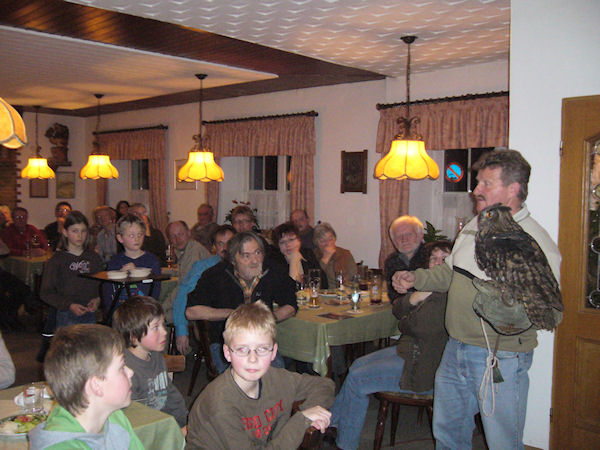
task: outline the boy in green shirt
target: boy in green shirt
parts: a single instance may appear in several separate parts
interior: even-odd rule
[[[145,448],[135,434],[129,421],[121,409],[129,405],[131,401],[131,378],[134,372],[125,365],[124,357],[125,345],[120,335],[115,331],[103,325],[81,324],[60,328],[55,334],[45,361],[44,371],[46,379],[57,401],[46,421],[28,433],[32,449],[81,449],[102,448],[136,450]]]

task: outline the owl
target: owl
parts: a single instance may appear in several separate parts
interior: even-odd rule
[[[553,310],[563,311],[563,307],[560,290],[546,257],[537,242],[513,219],[510,208],[496,203],[480,212],[478,218],[478,231],[475,238],[475,255],[477,264],[482,271],[511,295],[513,299],[523,303],[529,319],[535,328],[551,330],[558,326]]]

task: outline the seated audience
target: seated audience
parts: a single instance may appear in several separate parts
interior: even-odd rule
[[[117,332],[105,326],[88,324],[71,326],[59,329],[53,340],[44,365],[45,377],[57,401],[47,420],[29,432],[29,440],[32,449],[52,448],[61,449],[72,449],[95,448],[141,450],[145,448],[135,433],[128,419],[121,409],[131,404],[131,378],[134,372],[125,365],[124,357],[125,347],[122,339]]]
[[[45,302],[56,309],[56,328],[63,326],[81,323],[96,323],[96,312],[100,304],[98,281],[80,277],[80,274],[95,273],[102,270],[102,263],[98,254],[89,248],[88,229],[88,222],[85,216],[79,211],[72,211],[65,219],[61,237],[57,250],[45,264],[40,292],[40,298]]]
[[[178,286],[182,283],[187,273],[195,262],[201,260],[211,257],[210,253],[203,245],[192,239],[191,233],[187,225],[184,221],[176,221],[168,224],[166,228],[166,233],[170,243],[176,255],[178,264],[177,268]],[[164,301],[162,305],[167,323],[173,323],[173,303],[178,289],[174,289]]]
[[[115,255],[110,261],[107,266],[107,270],[130,270],[137,267],[142,268],[150,268],[152,274],[161,275],[161,268],[158,259],[151,253],[143,250],[142,247],[145,237],[145,223],[139,218],[132,214],[127,214],[118,220],[116,229],[117,235],[117,240],[124,246],[124,251]],[[126,300],[129,296],[125,289],[121,289],[119,299],[114,299],[118,289],[117,284],[109,283],[105,283],[104,290],[104,306],[105,320],[110,321],[113,312],[122,302]],[[151,288],[151,283],[140,283],[134,284],[130,284],[127,289],[131,295],[141,295],[145,296],[149,295]],[[152,290],[153,297],[157,299],[160,294],[160,282],[154,282],[155,286]]]
[[[31,256],[42,256],[46,253],[47,243],[46,238],[42,232],[32,225],[28,224],[28,211],[22,207],[15,207],[12,212],[12,217],[13,223],[7,226],[3,232],[1,237],[10,250],[10,254],[14,256],[24,256],[28,250]]]
[[[158,229],[152,227],[148,216],[146,207],[140,203],[135,203],[129,207],[129,213],[130,213],[138,217],[145,225],[145,236],[142,249],[153,254],[158,258],[161,266],[166,266],[166,255],[167,245],[163,233]]]
[[[65,201],[61,201],[56,205],[55,210],[55,216],[57,220],[47,225],[44,229],[45,234],[49,244],[54,252],[55,251],[61,236],[64,222],[66,216],[71,212],[72,208],[70,204]]]
[[[198,222],[192,227],[191,232],[194,240],[196,240],[206,248],[210,250],[212,246],[211,238],[218,225],[214,220],[214,211],[212,206],[206,203],[200,205],[197,210],[197,214]]]
[[[308,427],[312,426],[324,432],[329,424],[331,413],[326,409],[331,404],[334,392],[334,384],[330,379],[295,373],[269,366],[277,351],[275,318],[267,306],[259,302],[239,306],[229,317],[223,335],[224,339],[223,352],[232,367],[210,383],[197,398],[190,414],[189,429],[186,448],[195,449],[201,448],[218,449],[270,448],[293,449],[298,448]],[[298,412],[292,416],[293,402],[303,400]]]
[[[399,328],[402,334],[397,347],[389,347],[367,355],[356,360],[352,365],[332,408],[331,426],[337,428],[336,446],[345,450],[358,448],[369,401],[369,394],[382,391],[413,393],[432,393],[436,369],[439,365],[448,336],[444,324],[446,301],[446,293],[430,292],[412,292],[399,297],[394,304],[393,313],[400,321]],[[429,268],[442,264],[451,251],[451,243],[447,241],[426,244],[427,263],[422,268]]]
[[[184,433],[187,420],[187,409],[182,395],[172,382],[168,375],[166,363],[163,354],[167,341],[167,332],[164,326],[164,314],[161,305],[151,297],[141,296],[135,296],[125,301],[115,312],[112,324],[113,328],[124,338],[127,348],[125,352],[125,363],[134,373],[132,380],[132,400],[136,400],[154,409],[160,410],[174,417]]]
[[[16,370],[12,359],[3,339],[0,333],[0,389],[4,389],[12,385],[15,381],[15,376]]]
[[[204,271],[212,267],[225,258],[227,249],[227,243],[235,234],[235,229],[229,225],[221,225],[215,231],[212,238],[213,242],[212,248],[215,255],[209,258],[195,262],[187,273],[184,279],[178,286],[173,306],[173,322],[175,326],[176,344],[178,351],[182,354],[186,354],[189,350],[189,341],[188,322],[185,316],[185,312],[187,305],[188,294],[193,291]]]
[[[116,236],[116,212],[108,206],[104,205],[95,208],[93,212],[98,229],[96,231],[95,238],[96,250],[104,263],[108,263],[112,258],[118,252],[118,248]]]
[[[0,236],[6,227],[12,223],[12,217],[11,212],[9,207],[5,205],[0,205]]]
[[[314,244],[313,240],[314,236],[314,228],[310,224],[308,215],[306,210],[301,209],[293,210],[290,216],[290,221],[297,227],[299,232],[299,236],[301,240],[301,247],[306,248],[314,249]]]
[[[129,202],[125,200],[122,200],[117,203],[115,210],[116,212],[116,220],[120,219],[123,216],[127,214],[130,206]]]
[[[210,348],[216,368],[221,373],[227,368],[221,354],[223,339],[222,335],[225,325],[225,320],[239,305],[261,300],[272,309],[275,302],[280,306],[274,313],[278,322],[294,315],[297,308],[295,292],[295,283],[281,266],[272,263],[265,259],[265,252],[262,240],[254,232],[243,232],[235,235],[228,243],[227,260],[219,263],[204,272],[193,291],[188,296],[188,305],[185,313],[188,320],[210,320]],[[283,359],[278,356],[275,363],[283,368]]]
[[[420,220],[413,216],[405,215],[397,218],[393,221],[389,228],[389,232],[390,238],[397,251],[389,255],[386,259],[384,265],[384,273],[387,279],[388,285],[388,295],[391,303],[401,295],[393,289],[392,282],[392,277],[396,271],[413,270],[423,266],[426,260],[425,248],[423,243],[424,229]]]
[[[290,222],[279,225],[274,229],[272,234],[274,245],[280,249],[275,258],[282,264],[288,267],[290,277],[298,283],[301,282],[303,276],[308,274],[310,269],[318,269],[322,270],[316,257],[310,248],[301,247],[301,243],[297,227],[293,223]],[[323,271],[321,278],[322,278],[321,286],[324,290],[328,288],[328,279]]]
[[[330,223],[324,222],[315,227],[314,234],[314,242],[316,246],[315,253],[319,261],[321,267],[327,276],[328,285],[334,287],[335,285],[335,278],[336,272],[342,271],[344,275],[347,279],[351,279],[357,272],[356,262],[349,250],[336,246],[336,234]]]

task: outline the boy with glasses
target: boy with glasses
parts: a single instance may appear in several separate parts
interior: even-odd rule
[[[242,448],[259,447],[280,448],[298,448],[308,427],[312,426],[324,432],[328,426],[331,414],[327,409],[333,401],[334,385],[331,379],[295,373],[269,366],[277,351],[275,318],[269,308],[260,301],[254,303],[241,305],[229,316],[223,335],[224,339],[223,352],[232,366],[207,386],[197,399],[190,414],[186,448]],[[304,399],[299,412],[292,416],[293,402]]]

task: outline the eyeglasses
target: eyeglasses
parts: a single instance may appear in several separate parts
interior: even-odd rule
[[[235,348],[227,346],[235,355],[242,357],[248,357],[252,351],[259,357],[264,357],[272,353],[274,346],[270,345],[263,345],[265,346],[260,346],[253,349],[249,347],[245,346],[235,347]]]
[[[279,245],[284,245],[297,241],[298,239],[297,237],[293,237],[285,240],[281,240],[279,241]]]
[[[417,234],[414,232],[405,232],[407,233],[396,234],[395,237],[399,242],[408,241],[416,238]]]
[[[263,251],[259,249],[253,252],[240,252],[239,254],[242,260],[243,259],[244,261],[248,261],[253,257],[251,256],[260,257],[263,255]]]
[[[237,223],[253,223],[253,220],[252,220],[248,218],[235,218],[232,223],[236,224]]]

